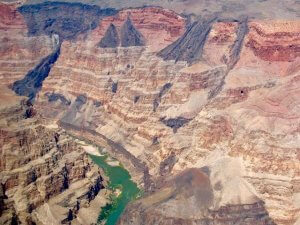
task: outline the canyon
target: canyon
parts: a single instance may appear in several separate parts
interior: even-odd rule
[[[0,3],[0,60],[1,100],[0,117],[1,125],[0,198],[1,206],[0,221],[6,222],[48,224],[40,218],[45,215],[49,206],[59,211],[58,204],[68,193],[72,196],[56,224],[67,218],[69,208],[80,218],[81,213],[76,211],[78,198],[86,211],[98,204],[98,212],[107,200],[103,197],[108,181],[103,172],[90,160],[82,147],[72,137],[78,137],[104,148],[130,172],[132,179],[144,191],[144,195],[129,204],[116,224],[200,224],[224,224],[299,225],[300,219],[300,21],[292,18],[295,12],[287,12],[280,14],[283,18],[271,19],[267,9],[263,17],[250,11],[248,15],[226,16],[230,12],[205,14],[186,14],[193,10],[194,1],[187,1],[185,13],[176,8],[179,1],[170,6],[155,4],[147,6],[115,7],[113,2],[102,6],[80,3],[62,2],[29,3]],[[91,187],[98,190],[101,185],[100,192],[89,204],[88,194]],[[77,225],[78,219],[71,222]]]
[[[0,220],[1,224],[66,224],[73,220],[74,224],[79,224],[96,223],[99,210],[99,204],[105,203],[104,197],[105,191],[104,187],[107,183],[100,174],[104,174],[88,157],[83,147],[76,143],[73,138],[63,130],[52,124],[47,124],[39,116],[36,111],[26,98],[17,96],[10,90],[1,85],[1,89],[6,91],[0,95],[1,109],[0,108],[1,133],[0,140],[1,152],[0,171],[1,179],[1,203]],[[87,208],[92,216],[94,208],[94,218],[90,218],[85,215]]]

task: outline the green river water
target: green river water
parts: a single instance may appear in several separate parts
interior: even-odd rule
[[[137,198],[141,193],[140,189],[137,186],[131,179],[130,173],[121,166],[113,166],[107,163],[108,156],[98,156],[90,155],[93,162],[103,169],[106,175],[109,179],[109,184],[108,188],[114,191],[118,189],[122,192],[118,196],[115,194],[111,194],[110,198],[112,202],[103,207],[98,218],[98,222],[106,221],[105,225],[115,225],[125,208],[128,203],[133,200]]]

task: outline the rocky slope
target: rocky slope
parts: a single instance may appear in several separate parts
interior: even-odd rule
[[[42,115],[59,122],[63,127],[96,143],[106,145],[109,151],[120,160],[146,190],[146,197],[129,206],[119,223],[124,224],[175,224],[243,224],[246,215],[249,224],[277,224],[290,225],[299,222],[300,170],[300,116],[299,112],[300,62],[300,23],[295,20],[263,20],[251,17],[224,18],[219,16],[186,18],[170,10],[156,7],[122,9],[114,14],[103,17],[96,26],[69,39],[65,37],[60,47],[60,55],[43,82],[35,97],[35,106]],[[208,200],[202,198],[203,193],[212,196],[204,206],[196,203]],[[187,170],[191,168],[205,168],[205,175],[199,169]],[[188,210],[183,214],[179,213],[183,208]]]
[[[237,164],[231,160],[223,161],[223,167],[217,166],[212,167],[194,168],[189,169],[179,174],[174,178],[165,180],[158,190],[140,200],[138,200],[129,206],[118,224],[200,224],[224,224],[255,224],[268,225],[275,224],[268,215],[268,213],[264,207],[264,203],[255,196],[247,184],[243,182],[237,171],[231,170],[232,173],[227,173],[227,179],[232,179],[229,181],[224,179],[224,173],[228,172],[229,166],[238,170]],[[236,197],[233,201],[229,201],[228,197],[233,190],[230,190],[236,185]],[[243,197],[237,197],[238,195]]]
[[[1,199],[0,224],[53,224],[68,223],[72,221],[72,224],[84,224],[95,222],[100,209],[99,202],[102,197],[98,194],[100,190],[103,196],[104,182],[99,170],[91,161],[83,149],[73,141],[75,140],[69,136],[62,130],[49,125],[45,126],[41,121],[34,108],[27,105],[27,100],[23,97],[18,97],[5,87],[1,86],[0,103],[1,101],[0,116],[0,151],[1,155],[0,166]],[[95,210],[96,215],[92,218],[87,218],[81,214],[91,207],[90,212],[93,213],[93,205],[97,203]]]

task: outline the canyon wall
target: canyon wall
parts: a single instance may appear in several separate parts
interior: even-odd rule
[[[129,206],[121,219],[119,224],[156,224],[244,224],[244,216],[249,217],[248,224],[274,224],[291,225],[299,222],[300,170],[300,116],[299,111],[300,83],[300,23],[294,20],[263,20],[246,16],[233,19],[224,19],[217,16],[206,18],[197,18],[192,21],[172,11],[156,7],[145,7],[133,9],[124,9],[102,17],[98,24],[71,37],[60,39],[60,54],[35,95],[35,109],[45,117],[57,122],[67,129],[95,142],[110,145],[109,151],[116,155],[146,192],[145,197]],[[202,199],[202,193],[209,193],[210,199]],[[196,203],[208,201],[203,207]],[[13,81],[20,80],[25,76],[15,77]],[[179,212],[186,208],[184,215]]]
[[[243,18],[237,21],[224,21],[216,19],[196,22],[185,31],[184,19],[177,15],[172,15],[173,23],[168,25],[169,19],[165,20],[166,13],[156,14],[156,10],[151,9],[125,10],[103,22],[83,40],[72,42],[67,41],[62,44],[61,55],[45,81],[37,99],[37,107],[47,117],[77,126],[79,130],[99,133],[114,142],[120,144],[132,155],[145,163],[154,183],[146,188],[154,191],[158,179],[172,175],[191,167],[213,166],[229,159],[238,160],[242,179],[257,198],[264,202],[264,208],[276,224],[294,224],[299,216],[299,117],[298,102],[299,90],[299,21],[272,21],[268,22]],[[132,23],[145,39],[145,46],[138,46],[109,48],[98,45],[111,23],[115,26],[115,33],[120,34],[119,28],[129,16]],[[236,193],[228,192],[227,200],[214,207],[214,211],[230,205],[248,205],[247,201],[242,203],[235,201]],[[162,24],[154,26],[147,24],[148,12]],[[179,32],[173,34],[168,27],[175,24]],[[239,198],[243,198],[243,191],[248,188],[241,186]],[[160,34],[160,39],[150,37],[146,34]],[[119,18],[121,14],[123,19],[120,25]]]
[[[25,97],[19,97],[14,95],[12,91],[1,85],[0,103],[1,101],[0,116],[0,151],[1,155],[0,164],[1,203],[0,216],[0,224],[56,224],[69,223],[73,220],[77,224],[84,224],[96,222],[100,207],[104,202],[99,204],[100,193],[98,197],[99,190],[103,194],[105,181],[103,181],[99,168],[91,162],[83,148],[76,144],[74,140],[61,129],[49,124],[45,125],[35,110],[30,104]],[[95,200],[98,204],[95,209],[90,210],[91,215],[95,214],[91,219],[81,215],[83,210],[83,212],[93,206]]]
[[[44,57],[52,53],[55,48],[55,41],[49,37],[44,35],[40,36],[29,36],[27,26],[24,18],[17,9],[20,5],[16,4],[7,4],[0,2],[0,38],[1,42],[0,53],[0,65],[1,69],[0,74],[0,80],[2,85],[12,85],[12,83],[23,78],[25,74],[29,71]]]

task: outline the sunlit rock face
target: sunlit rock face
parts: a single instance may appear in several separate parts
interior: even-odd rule
[[[146,189],[145,197],[129,206],[118,223],[122,224],[170,224],[243,224],[245,214],[249,220],[246,224],[274,224],[290,225],[295,224],[299,217],[300,173],[300,110],[300,65],[300,23],[295,20],[263,20],[247,16],[231,19],[214,17],[204,18],[188,18],[167,9],[154,7],[123,9],[110,15],[103,16],[96,26],[60,43],[60,54],[35,96],[35,108],[46,118],[56,121],[67,129],[96,143],[107,143],[133,175],[134,179]],[[209,199],[202,199],[202,191],[209,194]],[[203,208],[197,202],[207,201]],[[21,24],[11,25],[25,27],[24,19]],[[35,36],[36,39],[49,37]],[[17,79],[24,78],[25,73]]]
[[[80,217],[81,211],[88,209],[101,189],[104,189],[104,182],[97,166],[93,164],[82,147],[75,143],[73,139],[63,130],[52,124],[44,124],[34,108],[25,97],[16,96],[12,91],[1,85],[0,103],[1,101],[0,114],[0,151],[1,155],[0,164],[0,178],[1,188],[0,195],[1,199],[0,218],[0,224],[60,224],[64,221],[67,222],[67,214],[70,209],[75,218]],[[83,216],[77,223],[82,224],[87,224]],[[96,222],[96,217],[88,221]]]

